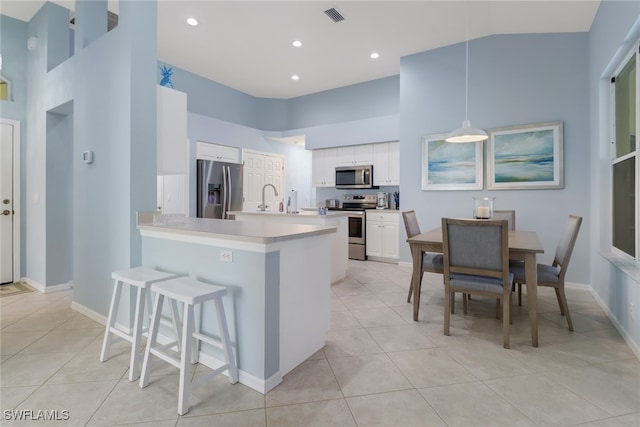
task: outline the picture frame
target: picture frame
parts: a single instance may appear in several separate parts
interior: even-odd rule
[[[487,132],[489,136],[487,147],[487,186],[489,190],[536,189],[560,189],[564,187],[563,154],[563,122],[559,121],[549,122],[490,129]]]
[[[423,135],[422,142],[422,190],[429,191],[474,190],[482,190],[484,185],[484,163],[482,142],[468,143],[449,143],[445,141],[446,134]]]

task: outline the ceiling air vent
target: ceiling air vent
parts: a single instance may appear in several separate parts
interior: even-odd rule
[[[345,20],[345,19],[335,8],[331,8],[324,11],[324,13],[336,23]]]

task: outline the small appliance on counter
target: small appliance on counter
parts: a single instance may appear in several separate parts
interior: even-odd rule
[[[384,192],[378,192],[377,195],[377,202],[376,209],[388,209],[389,207],[389,194]]]
[[[340,207],[340,203],[339,199],[326,199],[325,202],[325,207],[328,208],[338,208]]]

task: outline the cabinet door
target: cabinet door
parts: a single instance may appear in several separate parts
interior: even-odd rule
[[[366,220],[366,256],[375,256],[382,257],[382,223],[378,221],[374,221]]]
[[[180,174],[185,174],[187,166],[187,94],[162,86],[157,86],[157,175]]]
[[[333,148],[329,149],[322,150],[324,153],[324,161],[323,165],[324,173],[324,187],[335,187],[335,170],[337,159],[337,150]]]
[[[347,147],[341,147],[337,148],[337,161],[338,165],[343,166],[349,166],[354,164],[354,159],[355,155],[353,146],[349,146]]]
[[[399,245],[398,241],[399,237],[398,230],[398,222],[385,221],[382,226],[382,257],[391,258],[399,258]]]
[[[373,172],[374,180],[374,185],[381,186],[389,185],[389,144],[385,143],[373,144],[373,162],[374,168]]]
[[[399,185],[400,164],[399,161],[399,142],[393,142],[391,143],[382,143],[373,145],[374,184],[380,186]]]
[[[359,145],[354,147],[354,164],[359,165],[369,165],[373,164],[373,148],[372,144],[366,144],[364,145]]]
[[[323,149],[321,150],[314,150],[312,154],[312,186],[317,187],[335,187],[335,171],[337,151],[336,149]]]
[[[400,185],[400,142],[393,142],[388,144],[388,185]]]
[[[179,174],[175,175],[166,175],[158,177],[158,210],[163,214],[186,214],[185,190],[185,175]]]
[[[219,159],[221,161],[236,163],[238,163],[238,158],[239,150],[237,147],[233,147],[220,145],[217,148]]]

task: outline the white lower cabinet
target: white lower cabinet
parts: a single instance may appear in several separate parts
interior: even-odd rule
[[[177,174],[175,175],[165,175],[157,177],[157,209],[159,213],[166,214],[186,214],[187,199],[186,198],[186,176],[181,174]]]
[[[366,256],[374,258],[384,258],[392,260],[399,259],[399,212],[367,211],[366,216]]]

